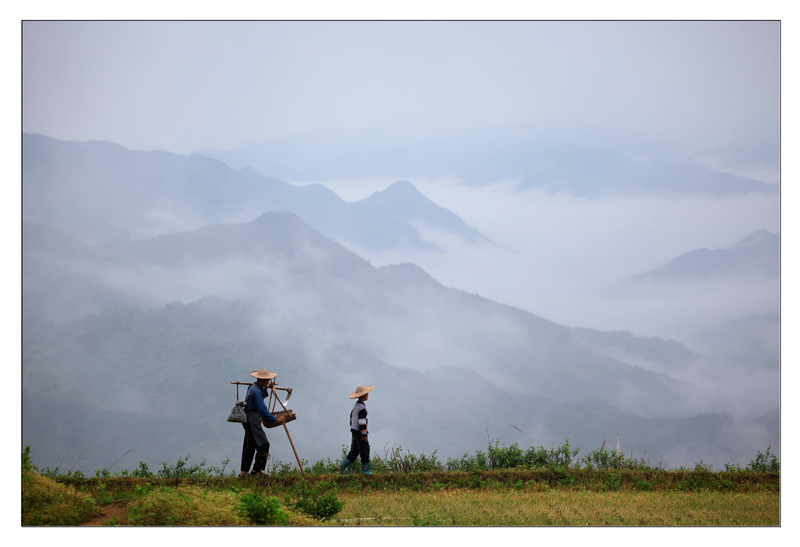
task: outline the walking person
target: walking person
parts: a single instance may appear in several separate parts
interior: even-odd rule
[[[245,407],[247,419],[243,424],[245,435],[243,443],[240,471],[240,477],[246,477],[252,464],[251,475],[263,475],[269,455],[269,443],[262,427],[262,419],[269,424],[282,424],[286,419],[282,416],[277,418],[268,411],[264,401],[269,395],[269,390],[274,384],[273,379],[278,375],[263,368],[259,371],[251,371],[250,375],[256,378],[256,382],[250,385],[247,391],[247,403]]]
[[[345,473],[349,465],[353,463],[360,456],[362,464],[362,473],[368,475],[373,475],[369,468],[370,456],[370,447],[368,439],[367,418],[367,409],[365,403],[369,397],[369,393],[375,387],[371,385],[366,387],[359,385],[354,392],[350,394],[349,399],[358,399],[350,413],[351,448],[348,454],[337,467],[341,473]]]

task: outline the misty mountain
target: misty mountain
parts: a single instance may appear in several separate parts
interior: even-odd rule
[[[352,402],[346,397],[357,384],[376,384],[375,397],[369,400],[376,452],[383,443],[400,442],[404,447],[454,456],[484,446],[487,425],[505,440],[510,422],[543,445],[569,438],[594,448],[618,432],[631,448],[664,452],[668,458],[699,458],[712,451],[720,458],[737,459],[732,418],[714,412],[716,393],[603,355],[578,342],[573,330],[523,311],[441,285],[417,266],[405,264],[375,268],[289,213],[265,213],[252,222],[211,225],[198,230],[133,241],[88,245],[45,227],[23,223],[23,442],[46,448],[48,461],[85,448],[70,442],[70,430],[97,431],[90,441],[99,459],[118,456],[132,446],[104,446],[104,427],[128,427],[140,453],[171,460],[185,454],[163,454],[156,446],[169,427],[155,427],[152,414],[186,427],[186,444],[167,442],[164,447],[184,447],[188,453],[237,459],[242,429],[223,420],[236,396],[231,380],[247,381],[249,371],[264,366],[279,373],[278,383],[296,388],[291,404],[300,418],[291,426],[302,457],[338,457],[338,447],[348,440],[344,422]],[[293,460],[280,435],[270,434],[278,459]],[[42,412],[44,408],[68,408],[73,414]],[[104,418],[86,424],[93,411]],[[155,429],[145,436],[135,424]],[[424,427],[434,419],[437,428]]]
[[[450,211],[433,203],[408,182],[399,181],[387,189],[357,203],[345,202],[329,189],[317,184],[297,186],[262,175],[249,167],[236,171],[220,161],[199,155],[183,156],[162,151],[132,151],[108,142],[66,142],[34,134],[23,134],[23,219],[53,227],[91,243],[122,239],[137,239],[194,229],[210,223],[249,221],[266,211],[291,211],[326,236],[370,250],[437,248],[419,233],[418,226],[441,231],[473,244],[489,241]]]
[[[593,340],[589,346],[596,351],[651,370],[668,371],[677,378],[686,379],[690,377],[702,384],[701,377],[720,385],[736,377],[746,385],[745,393],[758,394],[763,400],[778,396],[780,357],[780,235],[759,229],[726,249],[697,249],[679,256],[658,268],[616,284],[608,295],[627,305],[654,306],[667,310],[673,309],[692,315],[691,319],[697,326],[691,329],[682,329],[677,324],[681,339],[696,355],[683,363],[663,364],[633,356],[626,358],[630,351],[624,344],[615,344],[603,339]],[[736,301],[747,304],[738,308]]]
[[[484,377],[466,369],[442,367],[426,372],[393,367],[346,345],[330,345],[321,355],[310,349],[307,332],[259,330],[252,306],[207,298],[191,305],[173,304],[157,310],[120,309],[59,324],[25,320],[26,346],[23,364],[23,444],[32,446],[37,465],[87,471],[108,467],[130,448],[134,450],[111,471],[135,467],[139,461],[148,461],[152,470],[191,453],[191,463],[231,461],[228,470],[237,467],[242,434],[241,426],[223,421],[237,396],[232,380],[247,381],[249,369],[264,365],[279,373],[278,384],[294,388],[289,405],[299,418],[289,425],[298,454],[305,459],[341,458],[341,445],[349,442],[346,421],[352,402],[346,395],[366,378],[376,387],[369,403],[373,454],[383,457],[387,448],[402,446],[416,453],[437,451],[442,460],[486,447],[488,431],[492,437],[528,446],[529,440],[508,425],[513,424],[542,445],[560,444],[569,436],[573,447],[582,447],[582,455],[619,432],[626,448],[682,464],[702,453],[731,459],[734,434],[732,418],[722,414],[707,414],[691,418],[645,418],[608,404],[595,402],[570,403],[503,392]],[[281,429],[268,430],[273,459],[294,462],[293,454]],[[438,427],[420,427],[434,418]]]
[[[667,371],[686,368],[702,357],[687,349],[681,342],[654,337],[637,336],[627,331],[617,331],[609,332],[579,327],[574,327],[571,332],[582,344],[601,354],[629,363],[638,365],[651,370]]]
[[[709,343],[715,346],[722,359],[755,370],[769,370],[778,371],[780,367],[780,312],[750,316],[728,321],[720,325],[711,326],[702,333]]]
[[[611,401],[622,390],[631,406],[643,412],[655,396],[686,400],[690,387],[593,353],[574,341],[568,329],[530,314],[460,291],[445,288],[414,265],[389,266],[378,269],[307,226],[293,214],[265,214],[250,223],[209,226],[193,232],[166,235],[144,240],[99,244],[88,268],[83,248],[72,269],[66,262],[53,271],[44,245],[34,246],[46,238],[27,238],[28,225],[24,226],[23,249],[27,259],[23,269],[24,295],[62,293],[58,279],[48,279],[44,272],[51,271],[55,277],[72,280],[69,286],[83,285],[75,280],[85,278],[94,295],[80,294],[83,307],[101,310],[138,301],[153,306],[211,296],[230,299],[248,299],[311,331],[325,332],[389,363],[422,370],[453,363],[482,373],[490,369],[501,387],[522,393],[554,393],[574,401],[586,396]],[[69,310],[47,310],[53,300],[49,298],[26,298],[23,316],[53,319],[68,317]],[[644,395],[648,388],[658,387],[658,394]],[[608,395],[601,395],[596,388],[606,386]],[[37,301],[46,303],[39,310],[31,305]]]
[[[413,177],[433,177],[458,176],[467,184],[481,186],[507,179],[520,179],[518,189],[544,188],[553,193],[562,192],[584,197],[710,193],[715,195],[754,192],[778,192],[779,186],[732,174],[712,171],[686,158],[673,158],[669,161],[656,157],[638,157],[618,148],[595,143],[577,142],[532,131],[496,129],[406,141],[400,136],[370,135],[347,138],[312,136],[291,136],[262,143],[244,145],[230,151],[207,149],[198,150],[200,154],[219,159],[236,168],[251,167],[262,173],[297,181],[347,179],[382,176]]]
[[[689,161],[669,162],[658,160],[642,160],[616,150],[588,144],[546,146],[536,152],[537,160],[536,169],[528,173],[520,183],[522,189],[538,187],[545,188],[552,192],[565,192],[577,196],[596,197],[616,195],[683,194],[703,193],[718,194],[729,194],[755,192],[778,192],[778,185],[765,183],[728,173],[714,172],[698,164]]]
[[[777,278],[780,274],[780,235],[761,230],[749,235],[728,249],[697,249],[681,255],[656,269],[636,276],[632,280],[675,280],[685,278],[715,278],[746,275]]]

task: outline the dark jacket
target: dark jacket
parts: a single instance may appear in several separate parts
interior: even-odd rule
[[[268,410],[263,400],[269,396],[269,389],[262,386],[257,383],[253,383],[248,389],[247,395],[250,395],[245,410],[248,412],[257,412],[265,422],[272,424],[276,423],[277,419]]]

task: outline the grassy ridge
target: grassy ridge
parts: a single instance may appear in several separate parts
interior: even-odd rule
[[[331,524],[342,526],[565,526],[780,526],[780,496],[774,493],[662,492],[588,492],[560,490],[537,492],[526,490],[499,491],[490,489],[476,490],[446,490],[438,492],[406,493],[397,491],[368,494],[343,493],[344,509]]]
[[[103,519],[99,524],[114,525],[235,526],[254,525],[240,509],[242,498],[252,494],[275,501],[286,514],[285,524],[292,526],[546,526],[553,525],[576,526],[780,526],[779,476],[774,473],[744,472],[738,480],[729,473],[663,471],[649,475],[638,472],[604,472],[595,470],[576,473],[568,485],[560,475],[534,471],[499,471],[482,474],[456,473],[419,473],[411,475],[335,476],[309,476],[310,486],[325,482],[335,482],[342,510],[331,519],[321,522],[289,507],[291,488],[304,483],[301,477],[177,479],[106,478],[46,480],[94,501],[95,509],[117,503],[124,508],[123,516]],[[97,515],[75,512],[72,520],[31,522],[23,520],[25,524],[76,524]],[[640,482],[650,478],[654,487],[640,490]],[[721,481],[730,482],[734,487],[720,488]]]
[[[478,473],[470,472],[421,472],[405,474],[389,473],[377,473],[371,476],[356,474],[338,475],[307,475],[306,479],[310,484],[331,481],[342,491],[412,490],[433,491],[445,489],[527,488],[539,491],[553,489],[603,492],[612,491],[637,492],[667,491],[684,492],[710,491],[746,493],[751,492],[780,492],[780,474],[776,472],[762,472],[750,471],[734,472],[699,470],[632,470],[540,469],[526,470],[502,469]],[[99,486],[121,492],[130,492],[147,484],[163,486],[193,486],[219,489],[238,488],[246,484],[272,494],[277,493],[304,481],[300,473],[291,475],[266,475],[262,477],[242,479],[229,476],[192,478],[146,478],[124,477],[90,478],[61,477],[57,479],[60,484],[95,492]]]
[[[30,460],[30,450],[27,446],[22,457],[22,525],[72,525],[100,518],[96,524],[123,525],[234,526],[260,524],[307,526],[396,525],[524,525],[627,525],[780,526],[780,466],[768,448],[745,467],[726,465],[722,472],[701,463],[690,469],[669,470],[638,460],[626,459],[618,453],[591,452],[589,460],[576,461],[568,445],[549,451],[527,451],[530,457],[554,457],[537,467],[524,460],[525,453],[514,446],[499,448],[442,464],[434,457],[395,453],[391,458],[375,459],[375,475],[339,474],[330,459],[306,466],[305,480],[296,467],[274,462],[267,476],[238,478],[235,471],[225,474],[226,461],[221,466],[187,465],[188,457],[153,473],[143,464],[136,470],[111,474],[106,470],[97,471],[94,477],[37,469]],[[115,515],[102,514],[115,507]]]

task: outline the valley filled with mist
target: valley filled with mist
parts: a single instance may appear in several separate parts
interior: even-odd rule
[[[33,447],[38,466],[89,471],[106,467],[133,448],[117,466],[130,468],[145,460],[153,468],[187,454],[215,465],[228,458],[237,467],[243,429],[224,420],[238,394],[231,381],[249,381],[249,372],[264,367],[278,374],[277,383],[294,389],[290,406],[299,417],[288,426],[302,459],[338,458],[348,441],[349,394],[359,385],[376,385],[370,397],[370,440],[375,454],[399,445],[415,453],[436,451],[442,460],[483,448],[493,437],[506,444],[557,446],[567,439],[584,453],[618,437],[625,453],[670,465],[744,463],[769,445],[780,455],[780,186],[712,169],[684,159],[640,159],[605,145],[511,136],[494,147],[483,138],[409,148],[342,151],[331,145],[288,139],[226,151],[203,149],[194,154],[131,150],[107,141],[62,141],[41,134],[22,133],[22,442]],[[281,429],[268,430],[273,459],[293,462],[291,448]]]

